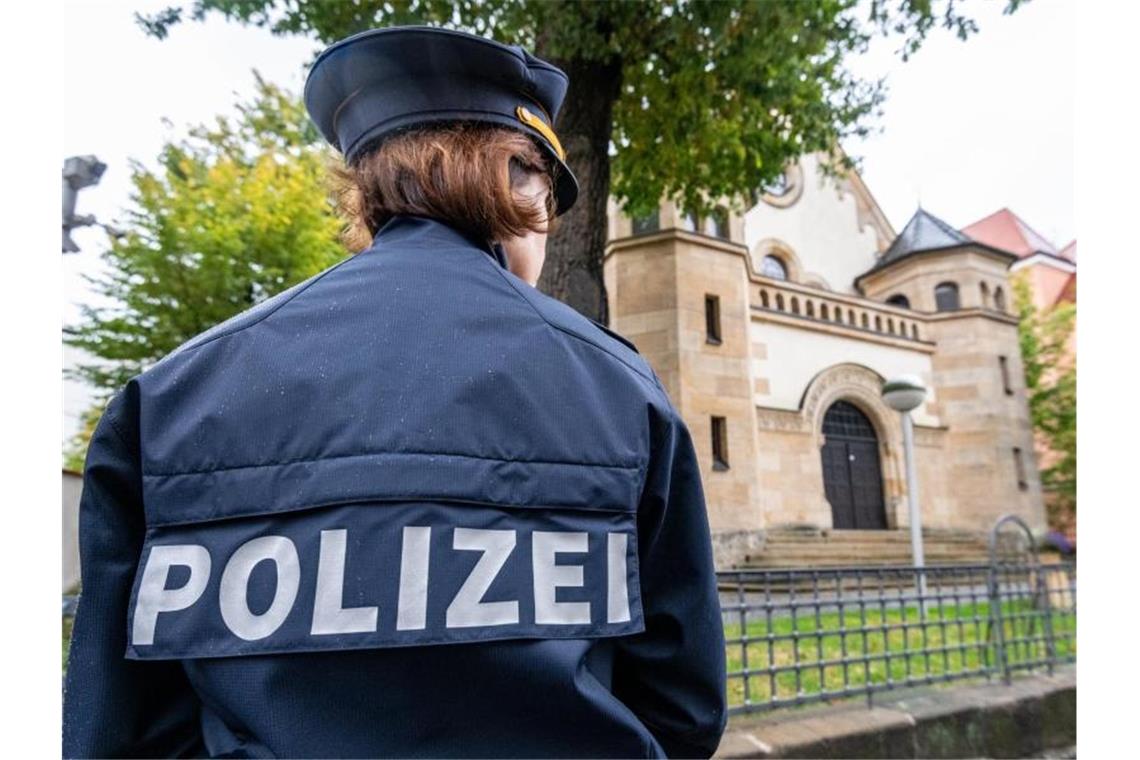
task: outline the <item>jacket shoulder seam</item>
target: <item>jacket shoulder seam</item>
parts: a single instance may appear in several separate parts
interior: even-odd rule
[[[583,336],[568,330],[552,322],[541,312],[527,296],[519,291],[518,287],[496,267],[499,275],[514,291],[518,297],[525,301],[540,319],[550,328],[572,337],[604,353],[628,368],[644,379],[653,382],[651,377],[640,369],[608,349]]]
[[[187,346],[177,353],[190,353],[217,340],[237,334],[255,326],[267,319],[329,274],[343,265],[355,259],[356,254],[348,257],[316,275],[309,282],[261,316],[248,323],[220,333],[198,343]]]

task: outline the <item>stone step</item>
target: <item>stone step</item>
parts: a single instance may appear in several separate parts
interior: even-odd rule
[[[776,554],[791,555],[820,556],[845,555],[870,557],[911,553],[911,545],[856,546],[846,545],[800,545],[768,544],[760,549],[752,552],[755,556]],[[926,553],[949,553],[971,555],[986,555],[988,551],[985,546],[968,545],[936,544],[925,542],[924,547]]]
[[[748,555],[740,567],[764,569],[841,567],[873,565],[910,566],[912,559],[909,530],[866,530],[788,529],[770,530],[760,551]],[[924,531],[924,554],[928,564],[976,564],[988,561],[988,550],[984,537],[975,532],[936,530]]]
[[[784,543],[856,543],[890,544],[899,543],[909,545],[910,537],[909,530],[847,530],[795,531],[778,529],[768,533],[765,540],[767,544]],[[937,542],[975,544],[985,544],[984,537],[970,533],[940,532],[924,532],[924,540],[928,542]]]
[[[896,565],[910,565],[912,556],[910,546],[885,548],[875,546],[873,550],[857,551],[838,551],[828,547],[813,546],[796,548],[782,547],[767,547],[761,552],[749,555],[745,559],[743,567],[805,567],[877,565],[887,564]],[[982,548],[968,549],[957,547],[935,546],[925,545],[924,556],[927,564],[968,564],[985,563],[988,559],[988,553]]]
[[[850,565],[873,564],[911,564],[911,554],[816,554],[812,555],[796,554],[768,554],[750,555],[744,560],[744,564],[762,563],[768,565],[809,565],[825,563]],[[939,562],[943,563],[960,562],[987,562],[987,557],[983,554],[950,554],[939,551],[928,551],[923,555],[928,563]]]
[[[870,556],[903,552],[908,553],[912,550],[910,544],[866,545],[832,544],[807,544],[795,545],[766,543],[763,547],[753,550],[753,554],[786,553],[849,554]],[[924,542],[925,551],[944,551],[971,554],[986,554],[988,550],[984,545],[950,544]]]
[[[821,567],[851,567],[880,565],[909,566],[913,564],[911,556],[889,557],[853,557],[847,556],[825,557],[813,557],[809,558],[792,556],[759,557],[749,558],[740,567],[801,568],[809,569]],[[974,564],[986,564],[986,558],[981,556],[950,556],[926,555],[925,560],[927,565]]]
[[[767,544],[755,554],[759,555],[778,554],[830,555],[841,554],[872,556],[883,554],[909,554],[912,550],[910,544],[864,545],[860,546],[825,544],[801,544],[797,545],[779,544]],[[924,542],[923,546],[926,552],[943,552],[969,554],[984,553],[988,551],[984,546],[963,544],[949,544]]]

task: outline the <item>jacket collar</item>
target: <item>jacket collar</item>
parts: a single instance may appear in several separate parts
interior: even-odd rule
[[[501,268],[508,269],[507,257],[500,244],[480,240],[474,236],[433,218],[413,215],[398,215],[391,218],[374,236],[372,248],[391,246],[433,247],[444,246],[474,247],[489,255]]]

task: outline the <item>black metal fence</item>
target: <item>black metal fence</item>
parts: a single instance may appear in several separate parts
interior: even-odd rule
[[[1052,671],[1056,665],[1076,660],[1076,564],[1070,561],[1042,562],[1026,525],[1015,518],[1001,518],[992,530],[989,563],[933,566],[869,566],[817,569],[748,569],[717,572],[727,648],[729,712],[734,714],[864,694],[870,704],[875,693],[901,687],[975,677],[1010,679],[1015,671]],[[1022,527],[1029,543],[1006,551],[998,531],[1011,520]],[[75,614],[77,596],[63,596],[64,623]]]
[[[973,677],[1009,679],[1016,670],[1052,671],[1057,664],[1076,661],[1076,566],[1073,562],[1043,563],[1024,553],[1014,560],[994,559],[988,564],[917,567],[899,566],[834,568],[811,570],[738,570],[718,572],[727,645],[729,706],[732,714],[864,694],[870,702],[875,693],[899,687]]]

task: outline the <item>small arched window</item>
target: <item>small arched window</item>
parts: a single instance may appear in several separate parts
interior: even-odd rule
[[[913,339],[918,340],[919,337],[917,324],[911,324],[911,335]]]
[[[821,304],[820,311],[820,315],[821,319],[826,320],[830,320],[830,315],[829,308],[827,304]]]
[[[948,311],[960,309],[959,289],[957,285],[952,282],[944,282],[936,286],[935,293],[936,311]]]
[[[633,235],[647,234],[660,230],[660,222],[659,211],[655,210],[650,214],[646,216],[633,218],[631,223]]]
[[[848,309],[848,317],[847,322],[852,325],[855,325],[856,319],[855,313],[852,309]]]
[[[760,296],[761,304],[762,308],[769,308],[769,299],[768,294],[766,290],[760,290]]]
[[[887,304],[903,308],[910,308],[910,302],[906,295],[899,293],[901,294],[895,294],[889,297],[886,301]]]
[[[993,297],[994,301],[994,308],[1002,312],[1006,312],[1006,300],[1004,290],[1000,287],[995,288]]]
[[[979,285],[981,307],[984,309],[990,308],[989,297],[989,288],[986,282],[981,282]]]
[[[783,295],[778,293],[776,296],[776,308],[780,311],[784,311],[785,305]]]
[[[790,302],[791,312],[796,315],[800,314],[800,310],[798,298],[792,295]]]
[[[861,325],[863,329],[868,329],[869,325],[868,320],[868,316],[866,312],[861,314]]]
[[[805,304],[805,308],[806,316],[814,318],[814,305],[812,301],[806,299]]]
[[[704,221],[704,228],[705,234],[724,239],[730,239],[729,222],[729,218],[727,209],[718,205]]]
[[[698,232],[700,229],[700,219],[694,211],[685,211],[682,213],[681,224],[682,229],[691,232]]]
[[[763,259],[761,265],[761,275],[770,279],[783,280],[788,280],[787,268],[783,261],[778,257],[772,254],[767,254]]]
[[[887,323],[887,329],[889,334],[894,334],[895,330],[895,326],[893,318],[888,318]]]
[[[882,332],[882,320],[880,316],[876,315],[874,319],[874,328],[876,332]]]

